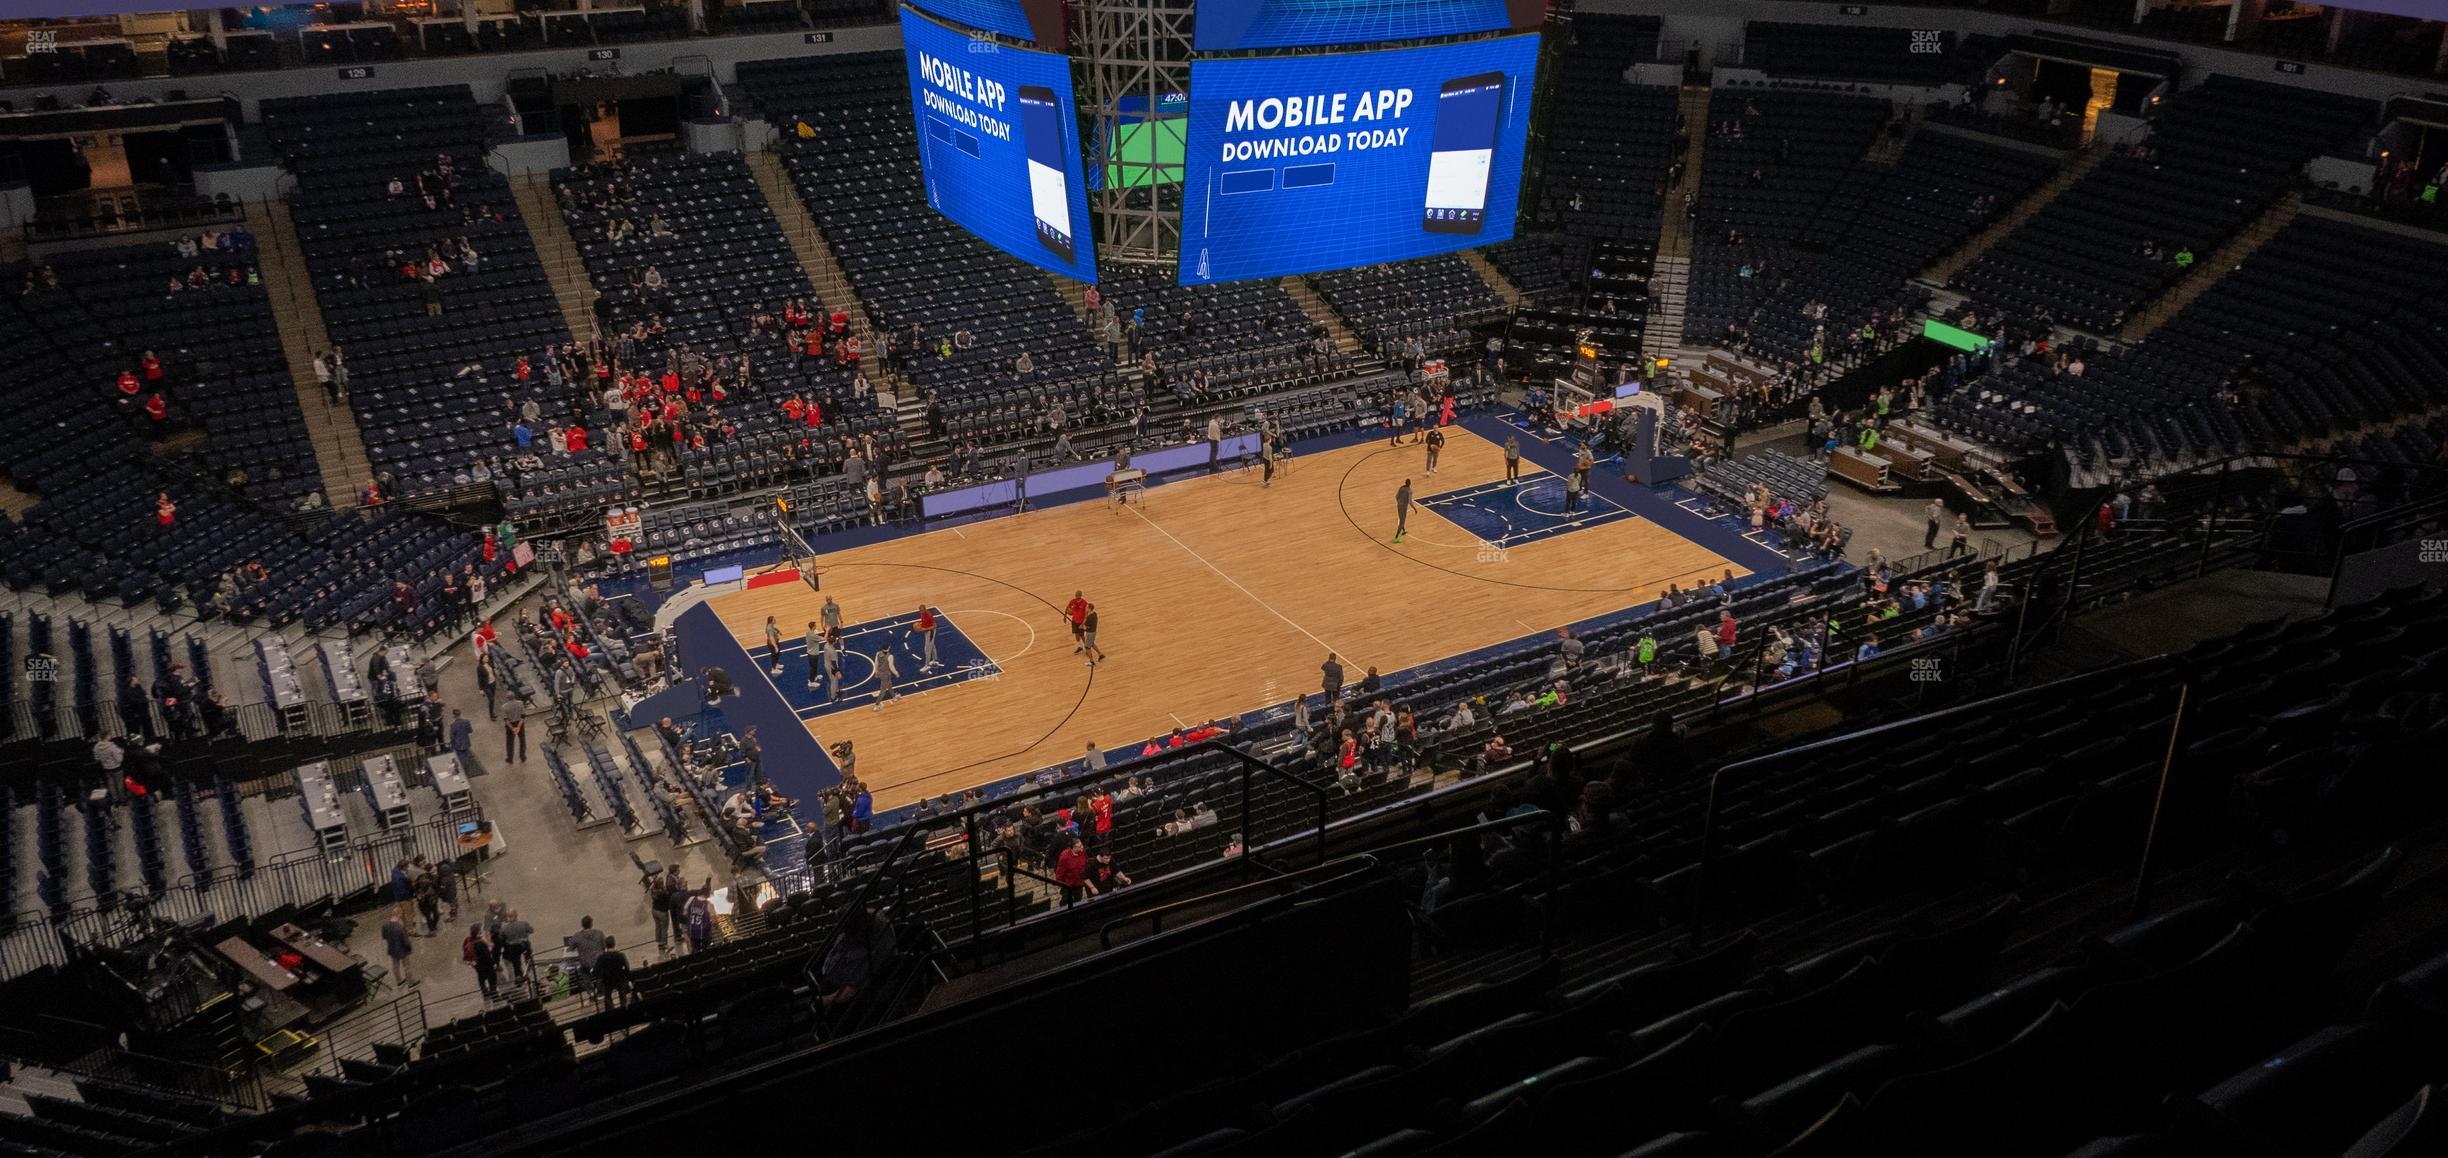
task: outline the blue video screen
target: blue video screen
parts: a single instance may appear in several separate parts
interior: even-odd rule
[[[1017,0],[916,0],[915,6],[948,22],[996,33],[1021,40],[1034,40],[1028,19]]]
[[[1193,62],[1179,281],[1187,285],[1304,273],[1421,257],[1506,240],[1513,234],[1539,46],[1536,35],[1370,53]]]
[[[974,38],[904,7],[902,28],[928,205],[997,248],[1043,268],[1087,282],[1096,280],[1081,152],[1067,56],[1019,49]]]
[[[1545,0],[1198,0],[1192,42],[1199,51],[1356,44],[1428,38],[1504,30],[1525,31],[1537,28],[1545,18]]]

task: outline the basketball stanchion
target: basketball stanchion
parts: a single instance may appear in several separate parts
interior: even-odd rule
[[[790,564],[796,567],[800,577],[812,591],[821,591],[820,580],[815,565],[816,553],[803,534],[793,527],[782,513],[776,512],[775,520],[780,543]]]

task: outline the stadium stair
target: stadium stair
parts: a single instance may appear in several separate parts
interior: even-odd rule
[[[1874,142],[1864,157],[1865,163],[1883,169],[1892,169],[1903,156],[1924,123],[1921,105],[1907,102],[1903,108],[1905,131],[1901,133],[1882,133]]]
[[[2140,342],[2219,282],[2229,272],[2238,268],[2298,215],[2304,201],[2300,191],[2294,191],[2281,198],[2244,230],[2198,261],[2198,272],[2177,284],[2174,288],[2136,313],[2117,335],[2125,342]]]
[[[1492,263],[1480,250],[1462,250],[1462,259],[1475,270],[1489,286],[1504,302],[1508,310],[1516,309],[1521,305],[1524,293]]]
[[[1703,84],[1683,87],[1679,95],[1679,113],[1688,131],[1689,143],[1685,158],[1685,188],[1699,190],[1710,123],[1711,89]],[[1665,206],[1657,250],[1661,265],[1668,259],[1689,259],[1691,252],[1691,219],[1677,199]],[[1666,332],[1679,333],[1679,324]]]
[[[859,302],[830,246],[801,201],[778,157],[768,149],[746,153],[747,163],[780,226],[821,301],[828,303]],[[852,330],[861,337],[861,368],[872,383],[892,383],[892,391],[906,399],[919,392],[902,387],[901,379],[884,368],[881,343],[874,336],[865,304],[860,301],[858,310],[852,311]]]
[[[510,186],[548,276],[565,322],[573,336],[594,333],[591,306],[594,291],[573,238],[551,192],[548,174],[536,171],[513,179]]]
[[[1643,353],[1650,358],[1669,356],[1679,347],[1688,302],[1690,281],[1690,259],[1684,256],[1670,257],[1661,255],[1657,260],[1648,283],[1653,318],[1644,335]]]
[[[1287,276],[1278,281],[1281,287],[1312,321],[1324,327],[1332,337],[1338,353],[1364,359],[1369,358],[1364,345],[1343,320],[1306,280],[1297,276]]]
[[[1085,322],[1090,319],[1086,302],[1086,284],[1050,273],[1046,275],[1056,290],[1072,308],[1075,315]]]
[[[1924,273],[1924,280],[1942,286],[2051,203],[2099,165],[2112,150],[2096,146],[2083,149],[2057,175],[1959,248],[1941,259]]]
[[[281,307],[274,311],[279,339],[313,447],[327,503],[337,510],[358,505],[358,488],[374,476],[357,423],[345,404],[331,404],[312,369],[313,358],[332,346],[297,239],[295,227],[286,202],[248,203],[246,221],[257,238],[258,265],[267,294]]]

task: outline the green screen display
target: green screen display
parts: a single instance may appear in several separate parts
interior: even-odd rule
[[[1105,179],[1106,187],[1115,189],[1180,184],[1185,157],[1185,117],[1166,117],[1151,121],[1128,121],[1114,126]]]
[[[1925,320],[1923,338],[1971,353],[1987,349],[1991,344],[1990,340],[1972,332],[1931,319]]]

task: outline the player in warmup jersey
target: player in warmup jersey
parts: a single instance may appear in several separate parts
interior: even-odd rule
[[[1082,640],[1085,621],[1090,607],[1084,597],[1084,592],[1075,591],[1074,598],[1066,605],[1065,614],[1075,641],[1074,654],[1082,654],[1086,648]]]
[[[922,662],[920,670],[922,674],[939,666],[936,639],[938,622],[931,606],[921,604],[915,628],[922,642]]]

